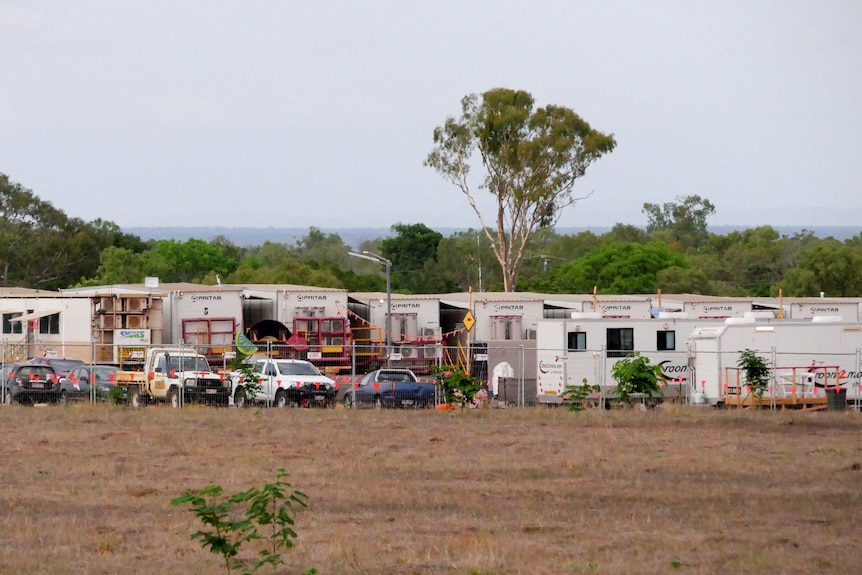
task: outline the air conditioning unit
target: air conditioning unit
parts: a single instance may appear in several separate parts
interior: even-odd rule
[[[535,340],[536,338],[536,330],[534,329],[528,329],[526,333],[527,333],[527,340]]]
[[[126,325],[124,326],[128,329],[143,329],[145,326],[145,320],[144,316],[130,315],[125,317],[125,321]]]
[[[402,357],[407,358],[414,357],[416,354],[416,349],[412,347],[401,347],[400,349],[400,353]]]
[[[125,299],[125,311],[130,312],[140,312],[146,309],[146,298],[135,297],[131,297]]]
[[[101,315],[98,317],[99,321],[99,327],[102,329],[122,329],[122,317],[113,315]]]
[[[112,313],[114,310],[114,297],[101,297],[99,303],[99,308],[102,312],[107,313]]]
[[[442,357],[442,350],[441,346],[437,345],[422,346],[422,357],[425,359],[438,359]]]

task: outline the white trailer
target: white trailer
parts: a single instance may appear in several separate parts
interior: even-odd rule
[[[764,324],[742,319],[731,319],[721,325],[701,326],[694,329],[688,337],[692,374],[690,391],[694,394],[702,394],[704,402],[711,404],[723,404],[744,394],[745,382],[737,365],[741,351],[751,350],[766,360],[772,369],[767,398],[781,399],[789,394],[801,398],[824,398],[828,389],[838,386],[845,391],[848,403],[859,406],[862,381],[862,326],[855,322],[843,322],[838,318],[820,317],[809,321],[781,320]]]
[[[166,326],[169,333],[168,341],[176,345],[192,345],[196,350],[214,361],[223,356],[224,352],[231,351],[236,332],[243,329],[243,295],[241,286],[206,286],[194,284],[161,284],[160,289],[169,292],[168,301],[163,311]]]
[[[800,320],[824,316],[839,316],[846,321],[860,321],[859,313],[860,305],[857,298],[836,298],[832,299],[818,298],[794,298],[789,307],[790,313],[789,318]]]
[[[681,313],[661,313],[659,318],[643,319],[610,319],[603,317],[604,311],[595,312],[573,313],[570,319],[547,319],[538,322],[536,339],[537,381],[537,400],[544,403],[561,403],[566,386],[580,386],[585,380],[591,385],[599,385],[605,394],[617,386],[611,374],[614,363],[635,351],[649,358],[652,364],[660,366],[664,396],[686,398],[689,389],[690,369],[686,338],[696,326],[716,324],[724,320],[692,319]]]

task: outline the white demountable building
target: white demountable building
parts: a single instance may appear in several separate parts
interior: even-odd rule
[[[720,325],[698,327],[689,334],[688,343],[692,369],[691,392],[702,394],[705,402],[711,404],[730,404],[743,400],[747,394],[745,378],[738,366],[741,351],[750,350],[765,359],[771,368],[770,388],[767,394],[768,401],[786,399],[790,396],[799,400],[825,398],[827,390],[837,387],[844,390],[848,402],[854,405],[860,404],[860,388],[862,384],[862,326],[857,322],[845,322],[838,316],[819,316],[809,321],[780,320],[765,324],[743,319],[729,320]]]

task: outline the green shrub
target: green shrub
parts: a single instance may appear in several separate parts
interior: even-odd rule
[[[107,395],[107,399],[110,404],[115,405],[120,405],[128,403],[128,392],[126,388],[118,386],[113,386],[108,390]]]
[[[254,399],[262,390],[260,375],[255,371],[256,365],[251,359],[251,355],[246,355],[238,351],[236,355],[227,366],[230,371],[232,382],[236,384],[236,389],[243,389],[247,399],[246,406],[250,406],[254,404]]]
[[[484,388],[483,382],[479,378],[469,375],[462,368],[453,366],[440,366],[433,368],[433,373],[440,388],[442,397],[444,403],[459,405],[462,409],[473,402],[477,393]]]
[[[253,574],[266,564],[274,568],[284,562],[279,551],[292,548],[297,535],[293,528],[295,521],[292,512],[295,505],[307,507],[307,496],[299,491],[286,492],[292,486],[284,480],[289,476],[284,469],[279,468],[274,483],[267,483],[260,489],[254,488],[223,498],[223,488],[216,484],[209,485],[197,492],[189,492],[172,500],[171,505],[190,505],[190,510],[203,524],[204,528],[192,534],[191,539],[200,539],[202,547],[223,557],[228,575],[238,569],[243,575]],[[266,542],[257,553],[258,560],[250,564],[236,559],[245,544],[256,540]],[[306,575],[317,573],[312,568]]]
[[[740,368],[745,378],[745,382],[749,387],[753,396],[758,399],[762,398],[768,388],[770,376],[770,368],[766,360],[758,356],[756,352],[749,349],[746,349],[741,353],[736,366]]]
[[[599,385],[589,385],[587,379],[583,377],[582,384],[577,386],[573,385],[567,385],[562,395],[563,400],[567,403],[567,407],[569,411],[580,411],[584,409],[587,399],[594,393],[598,393],[601,389]]]
[[[617,362],[612,366],[612,375],[618,384],[613,392],[619,402],[630,406],[638,396],[652,397],[660,392],[659,381],[660,366],[651,364],[649,359],[638,352],[636,352]]]

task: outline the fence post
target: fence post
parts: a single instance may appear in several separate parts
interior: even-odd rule
[[[519,406],[524,408],[525,404],[525,365],[525,348],[524,344],[519,344],[520,366],[520,373],[518,395]]]
[[[356,395],[355,391],[356,389],[355,385],[356,375],[356,343],[354,338],[351,342],[352,347],[351,360],[351,375],[349,381],[350,389],[345,393],[350,393],[352,398],[351,405],[351,409],[356,409]]]

